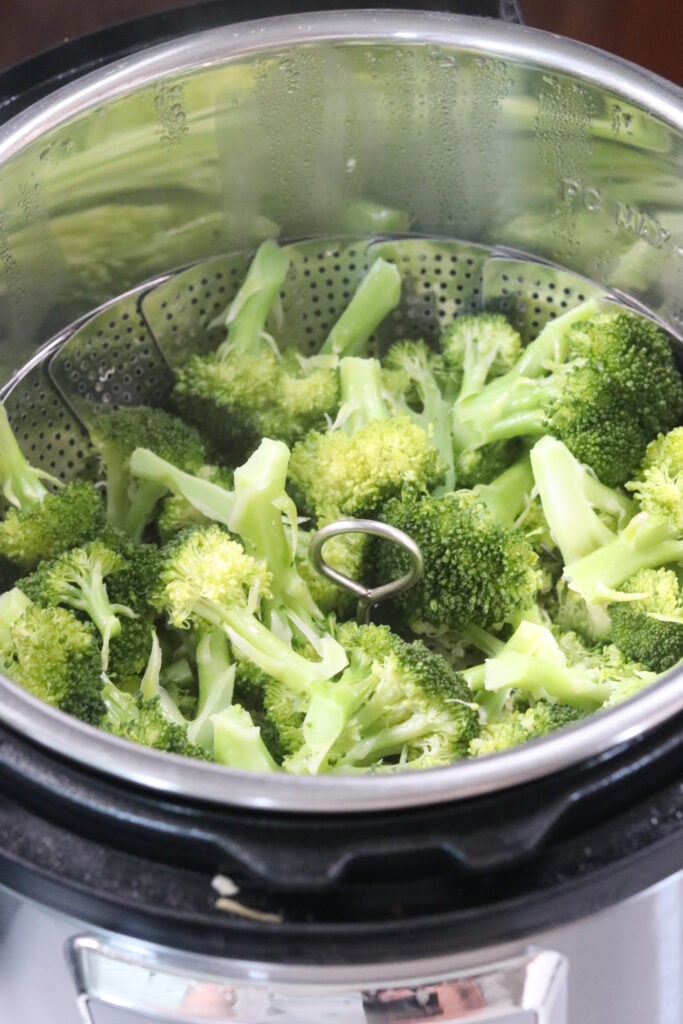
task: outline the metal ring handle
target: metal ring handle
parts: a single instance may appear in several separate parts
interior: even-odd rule
[[[309,546],[309,560],[316,571],[329,579],[338,586],[351,592],[358,598],[357,623],[364,624],[369,622],[372,608],[379,603],[411,588],[421,579],[424,573],[424,562],[421,550],[414,540],[406,533],[394,526],[373,519],[350,518],[337,520],[322,527],[313,534]],[[336,536],[349,533],[364,533],[380,537],[398,545],[409,555],[411,563],[409,570],[398,579],[373,587],[368,587],[362,583],[349,577],[326,562],[323,555],[323,548],[326,542]]]

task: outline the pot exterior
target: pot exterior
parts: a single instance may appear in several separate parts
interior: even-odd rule
[[[680,960],[683,941],[683,873],[678,873],[627,901],[563,927],[528,936],[516,943],[433,959],[357,967],[289,967],[241,961],[238,956],[222,959],[194,956],[183,951],[181,936],[176,949],[137,942],[52,912],[0,889],[0,1018],[4,1024],[21,1024],[29,1020],[52,1020],[61,1024],[142,1024],[146,1021],[240,1020],[241,1024],[267,1024],[275,1011],[283,1024],[325,1024],[434,1019],[450,1022],[464,1019],[486,1024],[676,1024],[683,1018]]]

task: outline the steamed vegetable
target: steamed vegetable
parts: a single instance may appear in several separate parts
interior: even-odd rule
[[[48,704],[120,739],[240,770],[305,774],[363,774],[441,767],[466,758],[493,755],[544,737],[634,697],[683,660],[683,385],[667,334],[644,317],[590,300],[556,318],[527,344],[503,316],[488,311],[458,315],[432,343],[376,330],[405,297],[398,265],[386,258],[373,262],[317,352],[302,354],[299,338],[289,337],[280,316],[281,293],[290,268],[287,250],[268,240],[257,251],[244,281],[221,319],[228,335],[217,351],[175,368],[174,409],[103,408],[92,422],[97,478],[64,484],[27,460],[0,408],[0,480],[7,507],[0,525],[0,656],[5,676]],[[315,573],[307,559],[310,537],[321,525],[346,517],[372,517],[407,533],[421,547],[425,573],[413,587],[374,611],[374,623],[355,624],[355,599]],[[410,564],[402,548],[385,540],[347,533],[325,544],[324,560],[355,582],[378,585],[402,576]],[[357,208],[353,216],[378,218],[381,208]]]

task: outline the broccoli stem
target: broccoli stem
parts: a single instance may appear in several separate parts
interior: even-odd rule
[[[108,664],[110,640],[121,633],[121,625],[118,615],[125,614],[135,617],[129,607],[111,603],[104,580],[102,565],[98,559],[94,558],[88,562],[83,572],[74,571],[70,576],[66,576],[61,584],[62,590],[60,597],[62,602],[86,613],[95,625],[102,638],[102,665],[105,670]]]
[[[196,649],[196,660],[199,692],[196,718],[187,726],[187,734],[190,742],[202,747],[209,755],[213,753],[214,733],[211,717],[223,711],[231,705],[233,699],[236,667],[231,658],[227,638],[223,629],[217,627],[202,631]]]
[[[342,733],[357,705],[358,697],[351,687],[346,686],[343,678],[337,683],[320,683],[315,686],[302,727],[304,742],[297,752],[286,759],[285,766],[288,772],[316,774],[320,771],[333,745]]]
[[[211,624],[224,626],[237,654],[252,661],[266,673],[286,685],[295,693],[306,693],[314,683],[333,678],[346,666],[346,657],[342,647],[329,635],[321,638],[317,644],[318,661],[311,660],[295,652],[288,642],[275,634],[248,609],[236,607],[226,608],[199,597],[193,605],[193,613]]]
[[[655,568],[683,559],[683,540],[673,525],[646,512],[641,512],[633,518],[611,542],[598,548],[565,569],[565,576],[571,589],[577,592],[589,603],[608,603],[614,599],[612,591],[641,569]]]
[[[261,736],[260,730],[254,723],[248,712],[239,705],[231,705],[217,714],[212,715],[214,760],[227,767],[256,771],[270,772],[279,770],[278,766],[270,754]]]
[[[163,654],[157,633],[153,629],[150,655],[140,685],[140,696],[144,702],[158,698],[160,711],[166,720],[185,729],[188,724],[172,697],[160,683],[161,672],[163,660]]]
[[[149,481],[138,481],[133,491],[129,489],[127,494],[128,504],[122,525],[110,520],[115,526],[119,525],[134,543],[140,543],[144,532],[147,525],[153,517],[156,506],[166,492],[166,487]]]
[[[380,361],[371,358],[347,357],[341,360],[339,364],[341,404],[341,427],[349,436],[374,420],[386,419],[390,414],[385,398]]]
[[[380,257],[372,265],[360,284],[348,305],[331,330],[320,350],[321,354],[335,354],[341,356],[354,356],[362,353],[369,338],[385,317],[399,304],[401,288],[401,278],[398,268]]]
[[[547,435],[535,444],[531,452],[533,475],[551,534],[561,553],[565,565],[571,564],[614,540],[615,533],[600,516],[596,508],[610,515],[618,522],[627,520],[633,513],[636,504],[629,498],[602,484],[587,467],[580,463],[563,443]]]
[[[452,423],[454,441],[459,450],[472,450],[492,442],[522,436],[538,436],[544,433],[548,420],[543,409],[544,380],[538,377],[566,359],[567,345],[570,330],[575,324],[589,319],[599,311],[600,305],[596,300],[589,300],[548,323],[535,340],[526,347],[513,369],[491,381],[476,394],[454,404]]]
[[[478,484],[473,488],[474,492],[487,506],[500,522],[511,528],[515,525],[518,518],[527,506],[534,486],[534,479],[529,458],[525,456],[516,462],[488,484]]]
[[[279,247],[276,242],[269,240],[262,243],[255,255],[242,285],[226,311],[223,321],[228,330],[227,339],[217,350],[218,360],[225,358],[235,349],[247,354],[257,355],[268,342],[264,338],[265,325],[285,280],[289,265],[289,258],[285,250]]]
[[[11,629],[14,624],[32,603],[30,599],[17,586],[0,595],[0,652],[11,649],[12,644],[11,637]]]
[[[45,472],[30,465],[20,449],[10,425],[5,407],[0,402],[0,481],[4,496],[11,505],[23,510],[40,503],[49,492],[41,481],[47,480],[57,486],[61,486],[59,481]]]
[[[586,712],[593,711],[602,705],[609,696],[613,687],[608,683],[595,683],[581,678],[576,670],[532,656],[507,649],[496,657],[488,660],[485,669],[485,689],[495,691],[517,688],[538,698],[548,697]]]
[[[284,611],[287,617],[295,616],[310,625],[321,620],[322,616],[297,568],[295,560],[297,518],[296,507],[286,491],[286,485],[290,454],[289,448],[282,442],[264,438],[257,450],[234,474],[234,500],[232,512],[228,522],[229,529],[240,536],[248,553],[258,560],[266,563],[272,574],[271,597],[263,599],[266,613],[270,610],[276,613]],[[283,514],[288,520],[290,531],[285,528]]]
[[[130,471],[137,478],[148,481],[186,499],[191,505],[208,518],[227,526],[231,518],[234,502],[233,492],[200,477],[184,472],[146,448],[136,448],[132,454],[130,460]]]

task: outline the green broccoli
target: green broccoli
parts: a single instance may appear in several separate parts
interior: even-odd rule
[[[63,485],[44,471],[31,465],[21,451],[10,425],[4,406],[0,402],[0,485],[9,508],[0,524],[0,557],[26,571],[33,569],[42,559],[53,557],[61,552],[95,537],[103,525],[104,509],[101,495],[94,485],[85,481],[76,481]]]
[[[375,330],[384,319],[399,304],[401,291],[401,280],[399,270],[394,264],[379,257],[373,263],[360,283],[347,307],[333,326],[320,351],[320,355],[332,355],[340,357],[367,355],[366,345]]]
[[[220,712],[232,704],[235,685],[236,665],[230,655],[228,639],[222,627],[199,628],[195,651],[195,660],[198,683],[198,697],[193,718],[188,727],[188,738],[213,756],[214,750],[214,732],[211,722],[211,716]]]
[[[238,462],[249,455],[263,437],[280,439],[290,444],[309,430],[324,424],[326,417],[335,414],[338,403],[338,384],[335,358],[305,357],[295,348],[280,350],[275,341],[266,331],[266,322],[277,301],[290,264],[287,252],[268,240],[262,244],[255,255],[245,280],[223,318],[228,331],[226,340],[209,356],[192,356],[176,373],[173,401],[183,417],[207,433],[223,457]]]
[[[570,565],[597,548],[609,543],[635,514],[635,503],[623,491],[603,485],[588,467],[580,463],[563,442],[547,434],[532,447],[530,456],[534,480],[550,532],[561,554],[565,565]]]
[[[208,517],[180,493],[172,493],[166,495],[161,501],[155,519],[155,523],[161,543],[165,543],[184,530],[205,523]],[[234,485],[234,479],[232,470],[216,465],[208,464],[199,467],[192,475],[221,487],[226,490],[231,491]]]
[[[193,471],[207,462],[207,447],[196,429],[162,409],[139,406],[116,408],[100,407],[90,427],[91,439],[100,456],[102,470],[106,481],[107,519],[110,525],[128,534],[132,540],[139,541],[155,512],[157,505],[165,490],[149,482],[132,476],[130,469],[130,458],[136,447],[145,447],[182,469]]]
[[[127,605],[112,603],[107,590],[106,580],[110,575],[123,568],[125,563],[121,555],[102,541],[96,540],[84,546],[75,548],[41,564],[31,575],[19,581],[17,585],[36,603],[46,607],[57,605],[66,605],[87,615],[96,627],[102,639],[102,667],[107,668],[110,639],[121,632],[120,615],[133,617],[135,613]]]
[[[414,587],[389,603],[395,612],[414,632],[438,632],[445,629],[456,633],[471,623],[487,628],[505,622],[514,611],[532,604],[536,596],[539,583],[536,553],[524,537],[498,520],[486,503],[472,491],[462,490],[438,497],[409,495],[387,502],[381,512],[381,519],[407,533],[421,548],[425,564],[424,576]],[[377,578],[382,581],[396,579],[408,570],[407,557],[399,546],[380,541],[376,547]]]
[[[29,603],[17,617],[17,600],[9,602],[14,608],[10,614],[6,598],[0,613],[9,634],[2,639],[3,672],[13,681],[44,702],[89,724],[97,724],[104,710],[102,695],[103,682],[100,649],[95,629],[92,624],[80,621],[70,609],[59,607],[43,607]],[[7,628],[8,614],[13,620]]]
[[[611,639],[627,658],[640,662],[655,672],[664,672],[683,660],[683,598],[677,573],[669,568],[642,569],[624,582],[621,587],[618,600],[607,607],[611,622]]]
[[[514,367],[521,353],[521,337],[507,319],[499,313],[484,312],[472,314],[466,314],[456,317],[443,333],[439,342],[445,372],[449,378],[448,390],[451,397],[457,404],[479,394],[488,381],[509,371]]]
[[[481,726],[479,735],[470,740],[469,756],[476,757],[502,752],[535,738],[543,737],[584,717],[583,712],[567,704],[553,703],[547,700],[539,700],[530,706],[514,707],[504,710],[499,716],[488,721]]]
[[[170,696],[160,683],[162,652],[157,636],[153,635],[150,650],[150,657],[138,691],[132,694],[119,688],[107,678],[101,691],[105,710],[99,722],[100,729],[134,743],[171,753],[203,760],[210,759],[203,748],[191,742],[188,736],[188,722],[182,715]]]
[[[291,452],[283,442],[264,438],[249,459],[234,471],[233,489],[229,490],[208,480],[182,472],[145,449],[134,451],[131,461],[132,471],[140,477],[168,487],[197,511],[205,522],[219,522],[239,537],[250,555],[267,565],[272,575],[271,593],[262,600],[262,616],[269,626],[273,620],[278,628],[290,627],[296,619],[296,628],[314,628],[323,618],[299,569],[297,553],[298,518],[296,507],[285,489]]]
[[[523,619],[501,650],[482,664],[466,670],[462,674],[488,714],[495,718],[513,695],[532,702],[541,699],[568,705],[584,713],[597,710],[623,688],[640,689],[652,682],[657,676],[638,662],[633,662],[623,655],[614,644],[589,645],[572,633],[555,635],[547,625]]]
[[[230,767],[264,772],[277,771],[279,767],[273,758],[264,741],[259,727],[254,722],[249,712],[235,703],[210,716],[213,727],[213,747],[214,759],[219,763]]]
[[[643,569],[652,569],[683,560],[683,427],[676,427],[666,434],[661,434],[648,445],[637,478],[627,483],[627,488],[634,493],[639,510],[615,537],[566,568],[565,573],[569,586],[589,603],[609,604],[614,598],[614,593],[627,579]]]
[[[312,649],[312,658],[298,652],[290,640],[268,628],[257,615],[262,601],[270,596],[273,575],[262,562],[257,562],[243,547],[216,524],[183,533],[164,548],[155,603],[160,611],[165,612],[171,624],[179,628],[207,624],[224,628],[237,657],[251,659],[264,671],[294,687],[306,687],[332,678],[345,667],[347,659],[343,649],[330,634],[322,630],[318,633],[304,624],[302,643]]]
[[[340,518],[376,515],[385,501],[407,486],[424,493],[438,483],[444,470],[429,433],[406,414],[394,414],[384,391],[380,362],[373,359],[349,357],[341,360],[340,369],[342,404],[339,416],[333,427],[323,432],[313,431],[293,447],[289,469],[289,480],[298,508],[318,525]]]
[[[447,765],[466,754],[469,743],[478,731],[477,711],[468,687],[440,656],[430,651],[421,641],[405,642],[385,626],[345,624],[339,627],[338,636],[349,654],[349,667],[333,686],[345,696],[338,695],[330,713],[334,716],[342,700],[347,701],[346,721],[333,742],[329,743],[329,734],[313,727],[309,705],[296,701],[285,685],[265,686],[264,706],[269,719],[286,738],[285,746],[291,751],[284,759],[283,768],[290,772],[350,771],[401,768],[417,769]],[[330,732],[338,732],[337,721]]]
[[[444,468],[443,482],[435,489],[436,493],[449,491],[454,488],[456,480],[453,441],[451,430],[451,411],[452,401],[442,389],[443,368],[441,357],[435,353],[422,341],[405,340],[392,344],[382,361],[383,380],[397,409],[411,417],[431,438]]]
[[[670,338],[652,322],[637,314],[623,309],[597,313],[591,301],[550,322],[523,352],[513,369],[489,382],[479,393],[453,405],[453,429],[456,446],[463,450],[476,449],[488,443],[518,436],[538,436],[549,433],[563,441],[580,462],[586,463],[607,486],[623,485],[635,471],[649,442],[660,432],[671,429],[683,415],[683,384],[674,360]]]

